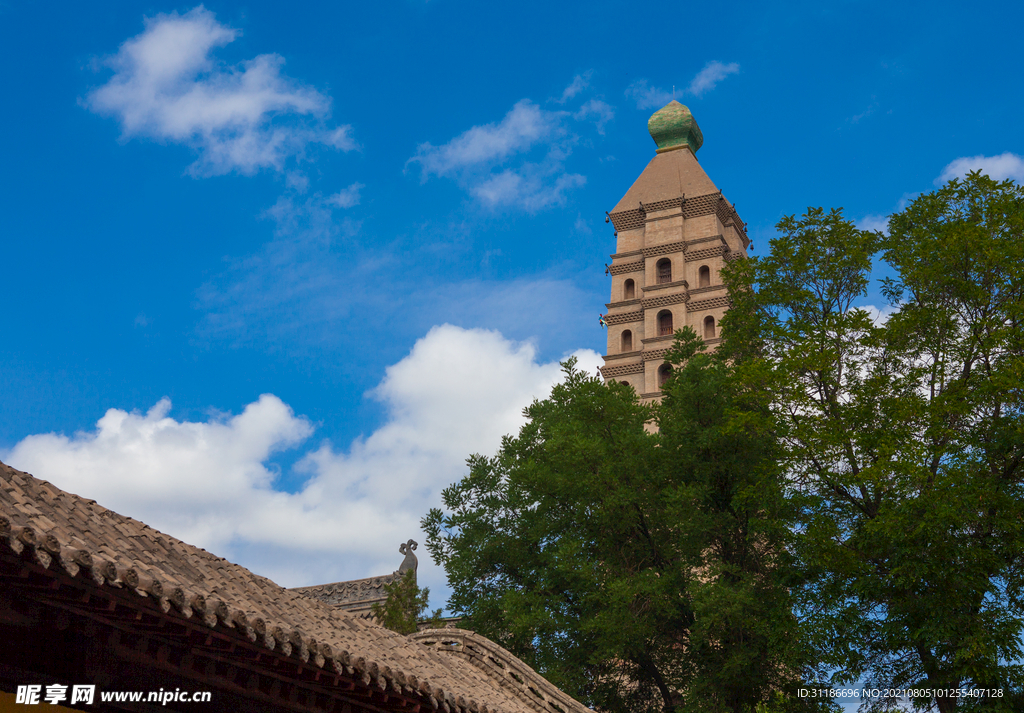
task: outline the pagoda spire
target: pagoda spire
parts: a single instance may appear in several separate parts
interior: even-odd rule
[[[608,346],[602,376],[631,385],[644,400],[657,400],[670,370],[663,358],[672,344],[674,332],[685,326],[693,329],[711,349],[720,341],[719,323],[729,304],[728,293],[719,276],[726,261],[745,255],[749,243],[743,222],[695,158],[703,143],[703,134],[689,109],[674,99],[650,117],[647,127],[657,147],[655,156],[608,216],[616,231],[617,246],[606,272],[611,275],[611,299],[602,318],[607,327]]]
[[[648,121],[648,129],[657,146],[657,154],[683,148],[687,148],[695,155],[703,143],[703,136],[700,129],[689,108],[673,99],[669,104],[653,114]]]

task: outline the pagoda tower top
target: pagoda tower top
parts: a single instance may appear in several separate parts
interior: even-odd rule
[[[648,129],[657,146],[657,154],[687,147],[694,156],[703,143],[703,137],[700,129],[689,108],[672,99],[670,103],[653,114],[648,121]]]
[[[749,243],[744,223],[704,170],[695,155],[703,143],[702,133],[689,109],[674,100],[650,116],[647,127],[657,146],[657,152],[608,216],[615,229],[616,249],[606,270],[611,277],[611,297],[601,321],[608,327],[607,351],[601,372],[604,378],[630,385],[644,402],[661,398],[661,389],[672,370],[664,359],[673,343],[676,330],[689,326],[713,350],[720,341],[720,322],[731,302],[720,272],[728,261],[744,256]]]

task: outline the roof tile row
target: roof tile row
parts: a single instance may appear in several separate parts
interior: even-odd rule
[[[185,617],[199,617],[207,626],[235,629],[251,641],[341,673],[355,674],[384,688],[430,696],[460,711],[518,713],[558,710],[555,706],[548,707],[488,675],[470,662],[388,630],[298,592],[284,588],[240,566],[157,531],[153,528],[0,463],[0,548],[32,555],[44,568],[59,566],[73,576],[91,580],[93,586],[126,588],[141,597],[150,597],[166,612]],[[568,710],[588,710],[558,689],[550,698]]]

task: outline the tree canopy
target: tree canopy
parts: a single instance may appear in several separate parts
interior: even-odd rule
[[[469,476],[443,492],[447,513],[434,509],[425,519],[428,549],[446,570],[454,591],[448,606],[471,619],[471,628],[501,643],[578,699],[608,711],[744,711],[796,686],[805,667],[784,568],[785,507],[772,439],[762,432],[769,427],[765,402],[744,392],[728,363],[703,354],[703,343],[690,331],[683,333],[671,358],[678,366],[661,408],[641,405],[631,388],[586,375],[567,362],[564,382],[526,410],[528,421],[517,437],[506,437],[496,457],[472,456]],[[653,418],[662,423],[659,434],[645,428]]]
[[[427,611],[429,599],[429,588],[418,588],[415,570],[410,568],[394,581],[383,585],[386,595],[385,602],[372,604],[371,610],[373,615],[381,625],[398,633],[409,634],[418,630],[423,614]],[[439,627],[442,609],[434,610],[429,620],[423,623],[430,627]]]
[[[447,573],[454,593],[448,605],[578,699],[607,711],[747,711],[835,705],[794,695],[797,687],[865,681],[868,688],[917,688],[914,706],[941,711],[1022,709],[1024,612],[1024,422],[1021,411],[1024,370],[1024,190],[974,174],[917,198],[890,219],[888,234],[859,230],[837,210],[812,209],[781,221],[767,257],[735,260],[722,271],[733,303],[722,323],[723,343],[711,354],[690,330],[679,331],[668,359],[675,367],[660,403],[644,405],[628,386],[592,378],[565,364],[565,381],[526,410],[527,424],[492,457],[472,456],[469,475],[444,492],[444,506],[424,518],[428,548]],[[881,285],[889,306],[873,312],[858,307],[867,293],[873,258],[880,252],[890,276]],[[891,708],[898,701],[880,697],[862,701],[871,709]],[[969,689],[989,692],[967,698],[956,692]]]
[[[804,217],[783,219],[766,259],[744,261],[725,274],[735,301],[722,326],[731,338],[722,353],[748,363],[765,362],[771,375],[772,408],[793,502],[800,504],[798,555],[810,578],[800,591],[800,611],[847,683],[865,675],[869,687],[915,688],[924,692],[914,703],[947,712],[972,702],[933,693],[964,688],[1003,691],[1003,697],[973,701],[990,708],[1020,709],[1007,701],[1021,690],[1022,572],[1024,549],[1024,422],[1021,417],[1022,349],[1021,311],[1024,306],[1024,190],[975,174],[916,199],[889,220],[889,235],[859,231],[837,211],[810,210]],[[886,321],[853,306],[866,292],[872,254],[879,250],[894,274],[882,283],[891,311]]]

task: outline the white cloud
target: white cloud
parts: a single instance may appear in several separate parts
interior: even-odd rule
[[[1007,152],[1002,154],[988,157],[981,155],[957,158],[945,167],[939,177],[935,179],[934,184],[940,185],[954,178],[964,178],[970,171],[980,170],[993,179],[999,181],[1007,179],[1012,179],[1018,183],[1024,183],[1024,157]]]
[[[534,212],[550,206],[564,204],[566,193],[573,188],[584,186],[586,179],[582,175],[564,173],[559,165],[545,167],[541,165],[526,164],[518,170],[507,169],[498,174],[490,176],[482,182],[472,187],[471,192],[486,206],[492,208],[511,206],[518,206],[529,212]]]
[[[738,73],[741,68],[738,63],[725,64],[718,61],[710,61],[705,66],[693,79],[688,88],[688,93],[698,97],[711,90],[721,81],[731,74]]]
[[[72,437],[52,433],[25,437],[8,456],[10,463],[58,486],[180,536],[186,540],[210,548],[225,548],[246,526],[248,516],[261,517],[288,498],[271,490],[275,474],[263,464],[274,453],[297,445],[312,433],[311,424],[293,414],[279,399],[266,393],[233,418],[199,423],[180,422],[168,417],[171,403],[165,397],[145,414],[110,408],[91,432],[78,432]]]
[[[625,91],[626,96],[634,99],[638,109],[659,109],[673,100],[672,92],[656,87],[652,87],[646,79],[638,79],[630,84]]]
[[[440,505],[439,492],[465,474],[465,459],[470,453],[495,453],[503,435],[516,432],[523,421],[521,410],[534,398],[543,398],[560,377],[558,363],[538,363],[532,343],[513,343],[494,331],[468,330],[447,325],[436,327],[416,343],[410,354],[390,368],[371,396],[385,404],[386,424],[340,451],[327,441],[307,450],[295,469],[309,478],[298,493],[276,491],[273,454],[303,446],[313,433],[313,426],[273,395],[263,395],[237,415],[190,423],[169,417],[170,401],[163,399],[146,413],[110,409],[93,429],[68,436],[57,434],[32,435],[18,443],[4,461],[187,541],[233,559],[290,587],[392,571],[401,562],[395,547],[410,536],[419,539],[419,520],[431,506]],[[441,577],[427,557],[420,556],[424,583],[441,583]],[[578,353],[582,367],[593,373],[601,358],[591,350]]]
[[[890,216],[883,214],[867,214],[855,222],[857,228],[863,230],[881,231],[885,236],[889,235],[888,223]],[[903,211],[915,199],[921,194],[919,193],[904,193],[897,202],[893,210],[893,213]]]
[[[356,182],[350,185],[337,193],[330,196],[327,200],[327,202],[339,208],[348,208],[353,207],[359,204],[361,199],[360,192],[365,187],[364,184]]]
[[[557,103],[562,104],[576,96],[585,89],[589,87],[592,70],[589,70],[581,75],[576,75],[573,80],[566,88]]]
[[[867,313],[867,314],[875,326],[881,326],[885,324],[893,314],[899,311],[900,306],[889,305],[879,308],[873,305],[865,305],[853,308],[859,310]]]
[[[524,339],[532,339],[541,334],[545,344],[557,343],[563,345],[579,344],[603,337],[594,325],[595,321],[586,315],[596,302],[595,295],[580,288],[580,276],[565,273],[564,269],[554,268],[547,273],[513,280],[493,280],[471,279],[440,285],[429,285],[411,294],[408,299],[409,308],[419,321],[440,319],[465,326],[487,325],[499,328],[502,333],[516,335]]]
[[[351,136],[352,128],[346,125],[337,127],[322,134],[317,137],[317,141],[334,148],[344,151],[353,150],[359,147]]]
[[[875,214],[870,214],[865,216],[856,222],[856,227],[862,230],[877,231],[881,231],[883,234],[888,235],[888,221],[889,217],[885,215]]]
[[[266,53],[233,67],[214,60],[213,51],[234,41],[241,32],[217,22],[213,13],[199,6],[184,14],[161,14],[145,20],[145,32],[123,43],[117,54],[102,62],[115,72],[108,82],[89,93],[84,103],[91,111],[120,120],[124,138],[144,137],[191,146],[199,155],[189,171],[194,175],[216,175],[234,171],[249,175],[262,168],[282,170],[287,159],[301,155],[310,144],[318,143],[346,151],[356,148],[348,126],[327,129],[323,124],[330,111],[331,98],[309,87],[303,86],[282,74],[283,57]]]
[[[587,222],[579,212],[574,223],[573,229],[578,235],[588,236],[592,234],[592,230]]]
[[[603,101],[598,99],[590,99],[574,114],[574,118],[578,120],[594,119],[597,133],[604,136],[604,128],[607,123],[614,118],[614,108]]]
[[[863,111],[849,118],[849,122],[852,124],[858,124],[863,119],[872,115],[877,108],[877,102],[874,102]]]
[[[441,146],[423,142],[407,164],[419,163],[423,182],[434,176],[454,178],[471,195],[488,209],[516,208],[532,212],[563,203],[568,191],[585,183],[585,176],[566,172],[564,164],[576,137],[568,133],[564,125],[568,112],[544,110],[525,98],[516,103],[500,122],[473,127]],[[541,148],[546,151],[541,161],[531,162],[520,158],[518,164],[506,165],[513,158],[535,148]]]
[[[283,196],[263,215],[275,222],[275,238],[250,255],[230,262],[224,272],[197,289],[197,307],[206,313],[197,330],[197,337],[234,340],[236,344],[257,343],[270,348],[301,349],[324,340],[324,326],[345,319],[360,300],[365,307],[371,304],[372,295],[363,290],[352,290],[353,284],[369,285],[373,277],[367,274],[367,257],[353,247],[353,242],[360,230],[360,224],[347,218],[336,221],[334,214],[335,206],[317,192],[307,197]],[[344,246],[344,256],[335,246]]]
[[[300,171],[290,171],[286,173],[286,185],[300,194],[304,194],[308,190],[310,181],[307,175]]]
[[[535,347],[529,342],[514,344],[495,331],[463,329],[448,325],[433,328],[427,336],[417,342],[408,357],[387,369],[385,378],[372,394],[387,405],[390,421],[365,440],[354,445],[348,454],[340,454],[325,446],[309,457],[323,482],[359,482],[358,490],[382,505],[404,501],[412,504],[412,515],[420,515],[425,501],[435,500],[437,494],[463,474],[465,458],[471,453],[494,453],[503,434],[515,433],[523,422],[522,409],[534,398],[546,396],[561,376],[558,363],[537,364]],[[601,358],[595,352],[585,351],[578,354],[583,366],[593,374]],[[389,473],[381,478],[386,463]]]
[[[480,261],[481,267],[486,268],[491,266],[493,258],[497,258],[502,256],[502,252],[501,249],[492,249],[484,252],[484,254]]]
[[[419,163],[422,171],[421,178],[425,182],[431,174],[439,176],[450,176],[467,169],[500,161],[512,155],[528,150],[539,142],[546,140],[561,132],[561,121],[562,113],[543,110],[526,98],[515,104],[500,123],[475,126],[440,147],[425,142],[419,146],[416,154],[408,163]]]
[[[740,68],[738,63],[724,63],[714,60],[709,62],[695,75],[686,89],[679,92],[683,94],[688,94],[699,98],[716,87],[718,83],[730,75],[739,72]],[[624,92],[626,96],[635,100],[638,109],[660,109],[674,99],[674,92],[658,87],[652,86],[647,79],[638,79],[631,83]]]
[[[201,315],[195,336],[199,341],[246,345],[330,363],[329,367],[361,381],[382,359],[398,359],[402,350],[433,324],[447,322],[464,327],[491,327],[514,339],[539,338],[551,355],[581,344],[591,345],[596,336],[591,318],[579,318],[602,299],[575,265],[565,262],[512,280],[487,278],[477,270],[486,248],[473,238],[477,224],[461,221],[441,225],[429,220],[412,233],[386,243],[364,233],[359,223],[346,218],[338,220],[338,209],[317,192],[307,196],[283,196],[265,215],[276,223],[275,237],[248,256],[236,259],[197,290],[195,305]],[[538,193],[531,199],[540,204],[565,193],[569,189],[556,186],[554,196]],[[379,284],[388,283],[388,299],[380,299]],[[381,347],[370,353],[364,347],[369,339]]]
[[[905,192],[897,202],[897,210],[902,211],[914,200],[922,194],[919,192]]]

